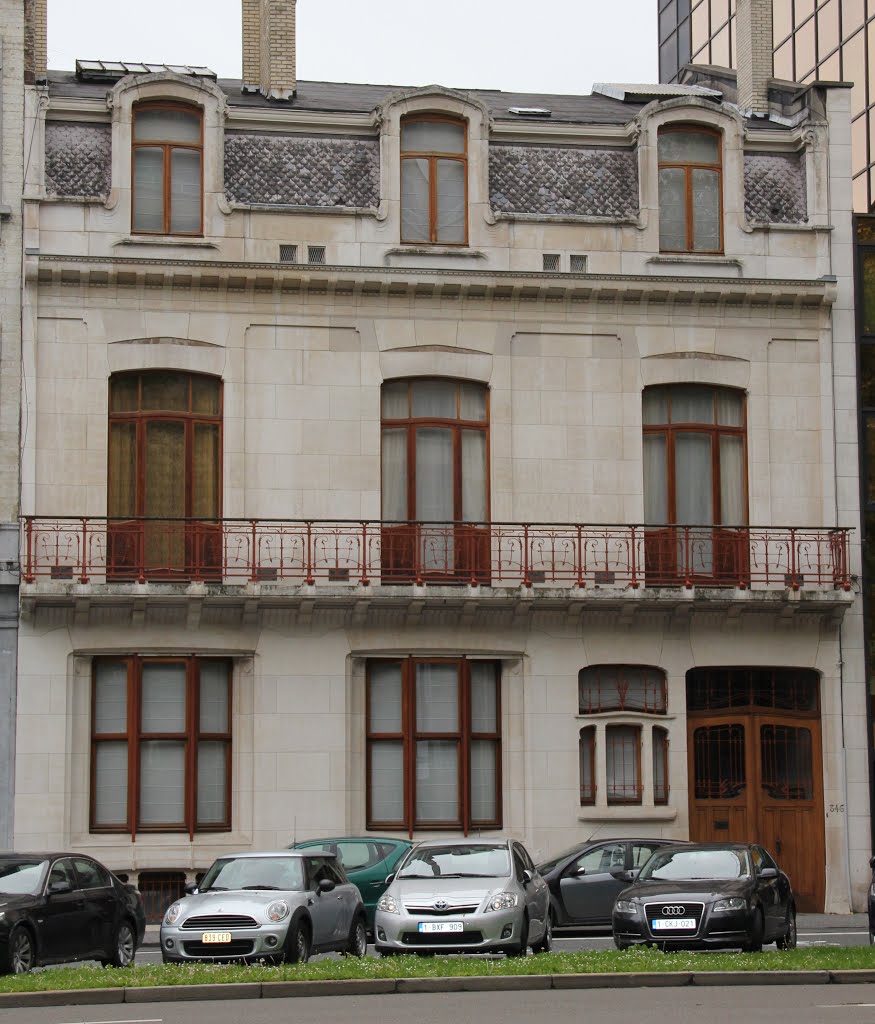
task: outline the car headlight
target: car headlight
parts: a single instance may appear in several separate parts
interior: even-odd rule
[[[488,901],[486,909],[489,911],[497,911],[509,909],[516,907],[518,903],[518,897],[515,893],[503,892],[494,896]]]
[[[388,895],[383,895],[378,902],[377,906],[377,910],[389,913],[400,913],[397,901],[394,896]]]
[[[289,915],[290,909],[289,904],[281,900],[271,903],[267,908],[266,913],[269,920],[274,923],[283,921]]]
[[[164,918],[164,923],[167,925],[174,925],[178,920],[182,912],[182,903],[176,902],[169,907]]]
[[[713,904],[712,911],[717,912],[745,910],[747,907],[747,902],[744,898],[738,897],[732,897],[718,900]]]
[[[634,914],[636,909],[634,904],[630,901],[621,899],[616,901],[614,909],[619,913]]]

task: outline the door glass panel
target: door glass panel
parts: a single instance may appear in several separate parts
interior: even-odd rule
[[[370,804],[371,820],[390,823],[404,821],[403,756],[402,741],[382,740],[372,742],[370,746]]]
[[[416,519],[422,522],[435,524],[451,522],[454,517],[453,433],[450,429],[434,428],[419,428],[416,432]],[[452,528],[433,526],[422,528],[421,539],[420,563],[425,571],[450,571],[453,567],[454,561]]]
[[[487,519],[487,502],[486,435],[484,431],[464,430],[462,434],[462,518],[463,522],[484,523]]]
[[[762,725],[760,732],[762,771],[761,785],[765,794],[774,800],[813,800],[814,796],[811,731],[807,728],[798,728],[780,725]]]
[[[578,874],[582,872],[589,874],[604,873],[614,871],[623,871],[625,867],[625,844],[619,843],[612,843],[586,852],[572,864],[569,874]]]
[[[743,438],[732,435],[722,435],[719,440],[720,458],[721,523],[725,525],[742,525],[746,522],[744,487],[744,453]]]
[[[407,520],[407,429],[403,428],[383,429],[382,434],[381,466],[382,470],[382,518],[386,523]]]
[[[185,516],[185,460],[183,423],[159,422],[146,422],[145,479],[144,513],[147,517],[181,519]],[[185,563],[185,535],[183,522],[145,524],[145,561],[147,566],[179,568]]]
[[[198,519],[215,519],[219,517],[220,471],[220,461],[219,426],[210,424],[194,424],[194,448],[192,460],[192,516]]]
[[[711,438],[708,434],[678,433],[676,437],[676,516],[678,524],[713,524],[712,468],[711,459]]]
[[[692,182],[693,246],[694,251],[715,251],[720,249],[720,209],[719,176],[718,171],[697,168],[691,170]]]
[[[416,822],[453,823],[459,821],[459,783],[458,744],[456,740],[421,740],[416,742]]]
[[[644,469],[644,489],[645,523],[652,525],[666,524],[668,512],[668,486],[665,436],[660,434],[646,434],[643,439]]]
[[[119,734],[127,732],[127,664],[101,661],[97,664],[95,676],[94,717],[94,733],[98,735],[103,734]]]
[[[746,788],[745,735],[742,724],[727,724],[696,728],[693,736],[694,758],[694,791],[696,799],[733,799],[740,796]]]
[[[134,151],[132,227],[134,231],[160,233],[164,232],[164,154],[161,148],[139,148]]]
[[[369,733],[400,733],[402,729],[402,679],[400,663],[370,663],[369,668]]]
[[[185,664],[163,663],[145,663],[142,669],[142,716],[141,729],[143,733],[180,733],[186,730],[186,668]]]
[[[687,249],[686,204],[686,171],[682,168],[661,168],[658,173],[659,197],[659,242],[661,251],[681,251]]]
[[[184,818],[185,742],[161,740],[157,741],[145,741],[140,744],[140,825],[182,825]]]
[[[418,732],[435,733],[457,732],[459,728],[459,699],[458,668],[456,664],[416,664],[416,727]]]

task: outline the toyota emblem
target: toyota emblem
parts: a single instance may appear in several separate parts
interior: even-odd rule
[[[447,901],[443,899],[436,899],[433,904],[434,909],[440,911],[444,911],[448,909],[449,905]]]
[[[668,905],[661,908],[661,912],[663,916],[682,916],[685,912],[685,907],[681,905]]]

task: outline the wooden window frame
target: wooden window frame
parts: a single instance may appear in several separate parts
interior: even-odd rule
[[[653,773],[653,802],[655,806],[664,806],[668,804],[670,791],[669,766],[669,748],[670,740],[668,730],[661,726],[653,726],[651,734],[651,749],[655,767],[657,757],[661,755],[664,784],[661,790],[658,786],[656,772]],[[657,748],[657,736],[661,745],[661,752]]]
[[[231,830],[232,799],[233,703],[233,664],[231,659],[190,656],[143,657],[138,655],[97,657],[92,664],[91,699],[90,783],[89,832],[96,834],[130,834],[133,841],[138,833],[188,833],[191,841],[196,833],[226,832]],[[156,740],[169,740],[185,743],[185,774],[183,822],[142,825],[140,821],[140,748],[142,743]],[[150,664],[169,664],[186,665],[186,728],[182,733],[146,733],[142,731],[142,708],[143,666]],[[127,797],[127,818],[125,823],[116,825],[101,825],[96,820],[97,747],[101,742],[126,742],[128,762]],[[202,824],[197,821],[198,746],[201,741],[222,741],[226,746],[225,785],[225,815],[223,822]],[[104,734],[96,732],[96,695],[98,666],[112,663],[126,666],[127,680],[126,698],[127,726],[125,733]],[[228,671],[228,729],[220,733],[200,731],[200,665],[211,662],[224,664]]]
[[[664,161],[660,159],[657,151],[657,190],[660,172],[664,169],[680,169],[684,171],[685,189],[685,212],[686,246],[681,249],[663,249],[660,245],[660,252],[697,255],[721,255],[724,251],[724,210],[723,187],[723,140],[720,132],[707,126],[697,125],[665,125],[659,131],[658,136],[673,134],[705,134],[717,139],[718,155],[717,161],[712,163],[689,161]],[[718,193],[719,243],[716,249],[695,249],[694,244],[694,234],[692,173],[695,170],[717,171]]]
[[[618,665],[611,664],[589,665],[578,672],[578,695],[585,675],[589,673],[616,673],[616,700],[604,699],[604,691],[608,690],[608,697],[613,687],[603,687],[601,678],[599,675],[597,704],[586,707],[579,699],[579,714],[584,715],[600,714],[616,711],[624,711],[634,714],[667,714],[667,678],[663,670],[653,666],[625,664]],[[625,670],[634,670],[645,671],[659,675],[658,682],[653,678],[661,696],[660,704],[647,705],[647,696],[649,691],[645,689],[645,704],[643,708],[627,707],[623,689],[622,676]]]
[[[606,783],[606,797],[608,805],[641,805],[643,793],[642,786],[642,726],[633,724],[619,723],[607,725],[605,729],[605,759]],[[608,767],[608,755],[616,736],[621,731],[625,733],[631,731],[635,734],[635,740],[636,792],[629,796],[618,796],[612,793],[611,778],[607,775]]]
[[[462,829],[466,836],[473,830],[500,830],[502,826],[502,738],[501,669],[499,661],[488,661],[495,671],[496,703],[496,731],[487,733],[472,732],[471,689],[471,660],[465,657],[408,657],[399,659],[368,659],[366,671],[365,731],[366,743],[366,828],[370,831],[390,829],[404,829],[412,837],[415,830],[441,831]],[[456,740],[459,753],[458,803],[460,814],[454,822],[416,820],[416,744],[422,740]],[[423,664],[453,664],[458,668],[459,728],[452,732],[426,732],[417,730],[416,709],[416,666]],[[402,745],[403,783],[403,818],[396,821],[374,819],[372,812],[372,791],[371,750],[374,742],[393,741]],[[401,666],[401,731],[391,733],[371,731],[371,669],[377,665]],[[495,819],[490,821],[473,819],[471,812],[471,780],[470,761],[472,744],[480,739],[494,744],[496,763]]]
[[[131,232],[140,235],[186,237],[203,237],[204,176],[204,110],[194,104],[170,101],[144,101],[136,104],[132,107],[131,156]],[[171,162],[171,152],[174,148],[200,153],[200,222],[197,231],[187,232],[171,230],[172,177]],[[133,214],[135,195],[135,165],[137,149],[161,149],[163,154],[163,231],[150,231],[134,227]],[[136,120],[138,113],[146,111],[181,111],[198,117],[200,126],[200,139],[198,144],[155,140],[136,142]]]
[[[596,727],[592,725],[581,728],[579,734],[579,765],[580,787],[580,806],[594,806],[596,802],[598,789],[596,771]],[[589,771],[590,785],[586,786],[584,780],[585,775],[584,770],[585,758],[589,763]]]
[[[428,161],[429,185],[429,239],[408,239],[403,236],[403,211],[400,226],[402,244],[419,245],[440,245],[450,247],[467,247],[469,243],[469,196],[468,123],[465,119],[449,115],[431,114],[411,114],[401,119],[399,141],[400,147],[405,127],[416,123],[446,123],[463,129],[464,149],[463,154],[447,153],[432,150],[420,151],[406,151],[400,148],[399,179],[399,194],[403,205],[403,188],[400,184],[403,180],[402,161],[409,159],[419,159]],[[438,160],[453,160],[463,164],[465,185],[465,236],[462,242],[452,242],[442,241],[437,238],[437,178],[436,169]]]

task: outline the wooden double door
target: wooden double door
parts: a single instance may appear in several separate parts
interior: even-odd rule
[[[690,781],[690,839],[695,842],[732,841],[759,843],[771,852],[791,880],[799,912],[822,912],[825,898],[825,845],[823,803],[821,727],[819,711],[750,705],[733,708],[688,711],[688,741]]]

